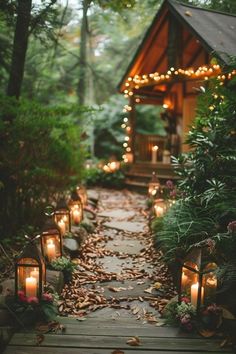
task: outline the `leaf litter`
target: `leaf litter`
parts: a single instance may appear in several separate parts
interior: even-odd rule
[[[152,236],[150,232],[146,231],[139,233],[130,233],[114,230],[114,235],[111,237],[111,231],[104,228],[103,223],[103,219],[99,219],[94,233],[89,236],[82,245],[80,251],[78,258],[74,258],[73,261],[77,267],[72,276],[72,281],[64,286],[59,304],[59,311],[61,315],[70,316],[76,316],[79,320],[83,321],[88,314],[102,308],[114,308],[114,311],[121,309],[127,310],[139,320],[157,325],[159,325],[158,319],[164,308],[171,298],[176,295],[171,277],[166,266],[161,260],[162,254],[156,250],[153,244]],[[110,191],[102,190],[101,197],[99,204],[99,211],[115,209],[125,200],[125,207],[136,211],[137,217],[133,217],[132,220],[148,224],[148,219],[145,210],[141,208],[139,203],[140,195],[125,191],[119,192],[114,191],[113,199],[116,199],[116,203],[111,201],[110,196]],[[123,239],[127,240],[127,247],[133,245],[132,241],[137,240],[143,244],[143,247],[138,254],[128,254],[119,251],[119,236]],[[105,270],[104,263],[108,255],[111,259],[120,259],[124,260],[123,265],[119,271],[110,271],[109,262]],[[105,248],[107,243],[110,239],[115,240],[117,238],[117,249],[113,250]],[[140,286],[146,283],[151,285],[144,290],[140,290],[140,294],[132,296],[132,291],[136,291]],[[145,305],[153,307],[153,313],[145,309]],[[133,301],[138,301],[140,306],[136,305],[132,306],[128,304]],[[115,297],[106,295],[106,289],[113,293]],[[114,282],[122,282],[124,286],[114,286]],[[134,281],[133,286],[124,284],[127,281]],[[127,296],[121,296],[124,291],[129,291]]]

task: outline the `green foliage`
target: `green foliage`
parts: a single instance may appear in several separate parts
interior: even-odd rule
[[[86,181],[87,186],[100,186],[108,188],[123,188],[124,186],[125,177],[122,171],[118,170],[112,173],[107,173],[100,169],[95,168],[91,168],[87,170],[86,171],[86,176],[84,177]]]
[[[76,266],[70,259],[63,256],[53,260],[50,264],[53,269],[63,272],[65,284],[71,281],[73,272],[76,268]]]
[[[164,129],[163,120],[162,122],[160,114],[163,109],[158,106],[142,105],[137,105],[136,110],[136,116],[137,132],[143,134],[155,134],[164,136],[166,135],[166,131]]]
[[[217,235],[224,235],[230,222],[236,219],[236,133],[236,97],[235,93],[236,83],[234,78],[223,87],[217,80],[212,80],[206,92],[200,96],[197,112],[197,116],[187,138],[187,142],[191,148],[190,152],[181,156],[177,159],[173,159],[177,173],[181,177],[178,187],[183,196],[169,211],[164,217],[161,231],[154,223],[157,244],[163,249],[166,260],[170,262],[185,255],[191,245],[208,238],[213,238]],[[232,256],[236,251],[235,236],[231,234],[221,238],[221,242],[216,244],[218,252],[224,254],[225,259],[232,260]]]
[[[213,211],[209,209],[205,209],[200,205],[197,206],[193,201],[182,200],[180,199],[171,207],[164,217],[160,226],[160,221],[155,220],[152,226],[156,236],[155,240],[157,247],[161,247],[164,252],[164,259],[169,263],[174,262],[176,258],[180,258],[185,255],[191,245],[201,241],[214,235],[217,231],[219,227],[218,223]]]
[[[2,185],[0,192],[2,202],[0,212],[1,226],[8,234],[25,224],[38,225],[40,213],[44,206],[59,197],[67,188],[75,186],[81,176],[84,152],[81,142],[81,130],[79,125],[82,120],[83,110],[78,107],[43,107],[36,102],[22,101],[18,103],[13,99],[9,99],[0,96],[0,103],[1,107],[0,116],[0,181]],[[10,116],[15,116],[11,122],[6,120]]]
[[[55,259],[50,263],[53,269],[60,271],[66,271],[70,273],[71,273],[75,270],[76,266],[70,259],[63,256]]]

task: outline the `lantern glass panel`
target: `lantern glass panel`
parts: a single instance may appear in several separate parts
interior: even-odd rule
[[[41,236],[42,242],[42,252],[45,258],[50,262],[55,258],[61,257],[62,256],[61,238],[58,230],[48,230],[47,232],[43,232]]]
[[[199,283],[199,277],[198,270],[199,272],[198,266],[194,263],[190,261],[186,261],[183,266],[182,268],[181,281],[181,294],[184,294],[190,297],[191,297],[191,288],[193,284]]]
[[[39,297],[40,295],[40,286],[39,281],[40,277],[40,271],[44,272],[43,271],[39,264],[35,259],[29,258],[21,258],[17,263],[17,287],[18,291],[23,291],[26,297]]]
[[[71,217],[72,220],[74,224],[78,224],[82,221],[83,217],[83,208],[82,204],[80,200],[75,200],[77,201],[72,201],[70,205]]]
[[[210,262],[204,267],[203,271],[203,275],[202,282],[204,289],[204,303],[210,303],[214,301],[216,293],[217,285],[217,278],[216,274],[217,268],[218,268],[216,263],[212,262]]]
[[[167,209],[167,207],[165,201],[162,199],[156,199],[154,202],[153,208],[155,216],[158,217],[162,217],[166,211]]]
[[[148,193],[150,197],[155,197],[157,195],[160,188],[160,183],[158,182],[150,182],[148,186]]]
[[[54,219],[59,228],[60,228],[61,234],[63,236],[68,232],[70,232],[70,214],[69,210],[56,210],[54,215]]]
[[[86,188],[82,186],[78,186],[76,189],[77,193],[81,200],[83,206],[85,207],[87,204],[87,193]]]

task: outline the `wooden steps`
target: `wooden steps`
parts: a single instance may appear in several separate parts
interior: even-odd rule
[[[32,354],[36,353],[53,354],[110,354],[114,352],[118,349],[126,354],[146,354],[150,353],[163,354],[208,354],[220,354],[218,353],[229,354],[232,352],[228,349],[220,348],[220,340],[216,339],[205,339],[194,334],[185,333],[174,327],[156,327],[155,325],[143,324],[135,319],[121,317],[116,319],[96,317],[91,317],[81,322],[71,318],[60,318],[59,321],[67,327],[64,334],[45,334],[42,342],[39,347],[36,342],[36,333],[31,332],[19,332],[14,334],[4,354]],[[140,340],[140,346],[131,346],[127,344],[127,340],[134,336],[138,336]]]
[[[155,172],[159,179],[161,183],[165,183],[168,180],[177,180],[179,177],[175,173],[171,164],[164,164],[159,162],[155,164],[148,162],[136,162],[131,165],[129,169],[125,174],[126,178],[125,182],[128,187],[135,187],[143,189],[146,189],[152,177],[152,173]]]

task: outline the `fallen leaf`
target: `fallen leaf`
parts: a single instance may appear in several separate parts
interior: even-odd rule
[[[153,284],[153,288],[155,288],[157,290],[161,288],[162,286],[163,285],[159,282],[157,282]]]
[[[126,343],[131,346],[139,346],[141,345],[139,337],[136,336],[131,338],[129,339],[128,339]]]
[[[36,345],[40,346],[41,344],[44,340],[44,335],[42,334],[37,334],[36,337]]]
[[[113,351],[112,350],[111,354],[126,354],[124,352],[118,349]]]
[[[192,17],[192,13],[190,11],[186,11],[185,14],[187,16]]]
[[[200,331],[199,329],[199,334],[206,338],[209,338],[215,335],[216,333],[216,331],[208,330],[201,329]]]
[[[119,292],[125,290],[127,290],[127,288],[121,287],[113,287],[109,286],[107,287],[110,291],[115,292]]]
[[[235,316],[228,310],[226,308],[222,307],[222,316],[224,319],[235,320]]]
[[[149,288],[144,290],[145,294],[146,293],[152,294],[153,287],[152,286],[150,287]]]

